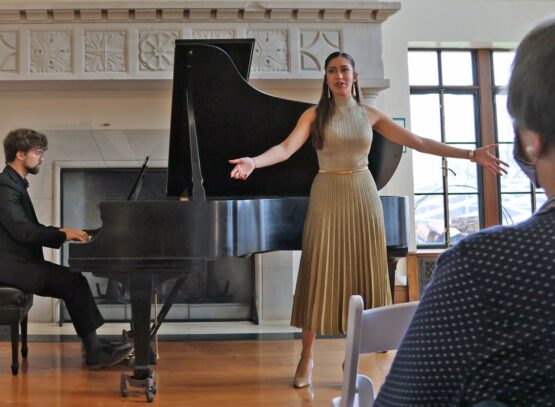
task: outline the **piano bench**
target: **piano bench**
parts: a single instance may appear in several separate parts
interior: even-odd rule
[[[19,326],[21,326],[21,343],[22,341],[21,352],[22,356],[25,360],[28,352],[27,341],[27,314],[33,303],[33,295],[16,288],[0,284],[0,325],[10,325],[12,352],[12,362],[11,369],[14,376],[18,374],[19,366],[18,354],[19,336]]]

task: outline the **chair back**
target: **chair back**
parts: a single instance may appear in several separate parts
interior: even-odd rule
[[[340,407],[351,407],[358,405],[367,407],[372,406],[375,395],[373,384],[368,377],[358,374],[359,355],[397,349],[401,342],[418,305],[417,301],[364,310],[363,300],[361,296],[355,295],[350,298],[345,357],[344,374]]]
[[[415,312],[418,302],[413,302],[396,304],[389,306],[366,310],[362,311],[362,328],[360,334],[360,354],[364,354],[398,349],[401,342]]]

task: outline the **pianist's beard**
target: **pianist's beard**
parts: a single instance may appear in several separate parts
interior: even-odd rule
[[[26,165],[25,168],[28,173],[33,174],[35,175],[39,173],[40,168],[40,164],[38,164],[32,167]]]

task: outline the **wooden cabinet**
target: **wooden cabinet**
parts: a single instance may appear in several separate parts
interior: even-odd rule
[[[417,252],[408,253],[407,257],[408,293],[409,301],[416,301],[420,299],[420,296],[426,286],[430,281],[437,257],[445,250],[443,249],[433,249],[431,250],[421,250]]]

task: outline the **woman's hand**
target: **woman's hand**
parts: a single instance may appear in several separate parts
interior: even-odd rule
[[[494,156],[490,151],[495,149],[497,145],[495,144],[491,144],[475,150],[474,153],[474,161],[480,165],[485,169],[491,173],[495,175],[507,174],[507,170],[503,166],[508,167],[508,164]]]
[[[256,164],[253,158],[249,157],[245,157],[237,159],[229,160],[229,163],[236,164],[230,174],[231,177],[237,179],[246,180],[251,173],[253,172],[256,167]]]

